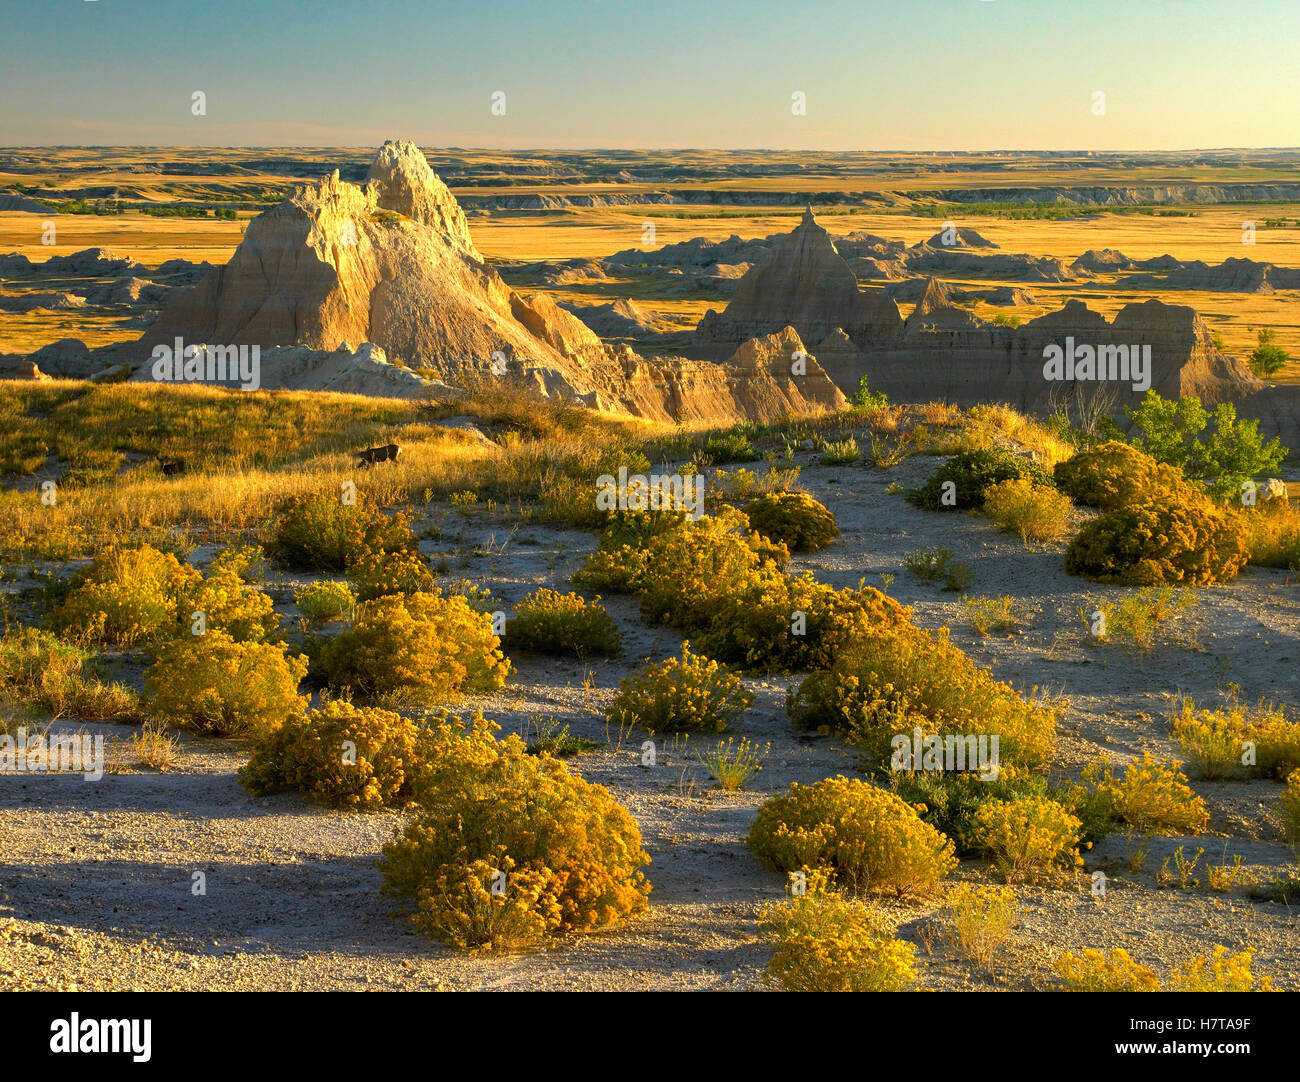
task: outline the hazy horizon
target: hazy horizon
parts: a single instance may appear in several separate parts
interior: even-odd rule
[[[936,0],[908,5],[811,3],[796,8],[770,0],[735,5],[669,0],[650,12],[631,3],[495,1],[467,10],[412,0],[377,0],[361,8],[344,0],[181,6],[162,0],[66,0],[9,12],[0,57],[0,144],[10,147],[364,147],[400,136],[430,147],[496,150],[680,149],[943,153],[1293,149],[1300,126],[1300,73],[1291,54],[1300,35],[1300,8],[1283,0],[1260,0],[1247,12],[1224,0],[1097,0],[1088,6],[1057,0]],[[192,113],[195,92],[204,94],[205,115]],[[494,94],[505,94],[503,115],[493,114]],[[793,112],[794,94],[804,94],[805,114]]]

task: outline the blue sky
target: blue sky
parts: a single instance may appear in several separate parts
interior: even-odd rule
[[[713,0],[468,0],[0,0],[0,145],[370,145],[395,136],[429,145],[517,148],[614,147],[727,147],[793,149],[1164,149],[1300,145],[1300,2],[1293,0],[851,0],[840,2]],[[207,116],[191,115],[192,92],[207,94]],[[493,92],[505,92],[505,116],[491,115]],[[795,91],[806,94],[806,116],[791,114]],[[1106,94],[1105,116],[1092,114],[1095,91]]]

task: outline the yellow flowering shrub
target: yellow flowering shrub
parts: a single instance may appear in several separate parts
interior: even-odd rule
[[[1022,541],[1054,542],[1066,536],[1073,507],[1071,500],[1051,486],[1035,484],[1029,478],[1018,478],[996,483],[985,491],[983,510],[1003,531],[1019,534]]]
[[[985,965],[992,961],[1000,949],[1009,939],[1014,928],[1020,919],[1021,913],[1014,891],[1008,887],[975,886],[966,882],[952,888],[945,899],[949,908],[949,935],[959,955],[978,965]]]
[[[916,981],[915,945],[895,938],[890,923],[866,903],[814,884],[810,875],[809,891],[786,902],[765,907],[759,915],[761,933],[775,950],[765,972],[765,981],[790,992],[859,992],[907,990]]]
[[[297,694],[298,685],[307,672],[306,658],[286,656],[284,645],[238,642],[218,629],[199,636],[184,635],[162,644],[146,679],[146,707],[154,717],[200,733],[221,736],[256,734],[277,727],[304,710],[309,699]]]
[[[1053,471],[1056,485],[1071,498],[1081,504],[1106,510],[1148,502],[1154,497],[1170,494],[1187,495],[1194,491],[1176,467],[1158,461],[1137,448],[1118,441],[1111,441],[1078,452],[1067,460],[1057,463]]]
[[[270,596],[253,586],[247,584],[233,568],[218,567],[186,591],[179,605],[180,634],[189,634],[193,613],[203,612],[207,630],[223,630],[238,642],[264,642],[275,637],[280,621]]]
[[[347,577],[354,587],[358,601],[365,601],[384,596],[427,592],[434,587],[434,578],[424,557],[415,549],[400,549],[392,552],[381,550],[366,550],[348,565]]]
[[[572,583],[613,594],[635,593],[640,588],[641,578],[650,559],[649,545],[652,539],[660,534],[683,529],[687,521],[685,513],[671,510],[654,511],[617,511],[610,513],[596,550],[581,569],[572,576]]]
[[[118,683],[106,684],[94,674],[90,653],[61,640],[51,633],[34,627],[12,626],[0,638],[0,712],[6,707],[31,708],[48,715],[52,720],[63,718],[128,722],[136,720],[140,714],[139,702],[133,689]]]
[[[1281,778],[1300,767],[1300,724],[1289,720],[1283,707],[1262,700],[1254,706],[1238,701],[1234,695],[1224,708],[1198,708],[1191,698],[1183,698],[1178,712],[1171,717],[1173,735],[1194,771],[1202,778],[1226,778],[1246,773]],[[1246,761],[1247,743],[1254,745],[1254,763]]]
[[[1056,961],[1055,969],[1066,983],[1057,990],[1088,992],[1150,992],[1163,990],[1154,970],[1135,962],[1122,947],[1105,953],[1089,948],[1079,955],[1068,952]],[[1251,968],[1254,953],[1251,949],[1234,955],[1224,946],[1216,945],[1211,957],[1196,956],[1174,969],[1167,990],[1175,992],[1267,992],[1272,990],[1270,977],[1254,977]]]
[[[1255,951],[1249,949],[1234,955],[1224,946],[1216,944],[1212,957],[1197,956],[1176,969],[1171,979],[1170,990],[1180,992],[1267,992],[1272,990],[1271,980],[1268,976],[1256,978],[1250,970]]]
[[[1033,795],[1007,801],[998,800],[984,803],[974,813],[973,831],[975,839],[991,857],[1008,882],[1016,880],[1029,881],[1059,873],[1062,868],[1071,869],[1081,863],[1077,848],[1081,838],[1081,821],[1055,801]]]
[[[503,643],[507,650],[583,657],[591,655],[613,656],[621,651],[621,636],[616,622],[599,603],[599,596],[590,603],[577,593],[562,594],[548,589],[541,589],[529,595],[516,606],[514,616],[507,621]]]
[[[1295,506],[1284,496],[1264,500],[1252,508],[1241,508],[1236,515],[1236,520],[1244,535],[1251,565],[1300,570],[1300,506]]]
[[[1278,803],[1278,812],[1284,837],[1293,847],[1300,851],[1300,770],[1296,770],[1289,775],[1286,781],[1286,788]]]
[[[385,893],[411,907],[411,922],[423,933],[469,951],[505,951],[545,945],[566,935],[614,927],[645,910],[650,887],[641,869],[649,863],[637,824],[603,787],[589,784],[552,756],[530,756],[516,735],[496,742],[486,726],[464,732],[465,751],[438,770],[434,778],[418,787],[419,812],[384,849],[381,865]]]
[[[1164,834],[1198,834],[1207,826],[1210,817],[1204,801],[1191,790],[1178,762],[1157,759],[1145,751],[1142,760],[1131,762],[1118,779],[1109,767],[1093,764],[1083,770],[1083,780],[1092,786],[1113,816],[1141,833]]]
[[[1187,498],[1166,495],[1147,503],[1120,507],[1104,513],[1083,526],[1064,554],[1066,573],[1115,584],[1146,586],[1167,583],[1202,585],[1232,580],[1245,566],[1248,556],[1243,535],[1230,513],[1201,497]]]
[[[946,628],[934,633],[904,623],[881,630],[862,629],[828,670],[812,673],[787,695],[787,711],[797,728],[839,731],[859,747],[869,763],[883,763],[889,760],[891,737],[910,733],[918,724],[927,735],[998,735],[1000,762],[1034,768],[1046,762],[1054,746],[1056,709],[1028,702],[1006,683],[1000,682],[949,642]]]
[[[355,808],[403,807],[413,799],[425,762],[433,750],[429,736],[431,728],[390,711],[355,706],[341,701],[334,701],[260,734],[249,760],[239,772],[240,782],[256,797],[286,790],[297,790],[316,802]]]
[[[148,545],[135,547],[114,547],[97,556],[52,615],[54,629],[83,638],[94,638],[105,643],[128,648],[142,642],[150,642],[178,627],[178,610],[181,597],[201,581],[200,572],[169,553],[164,553]]]
[[[743,509],[752,529],[758,534],[785,545],[792,552],[808,552],[827,548],[839,534],[834,516],[824,505],[807,493],[790,491],[768,493],[749,502]]]
[[[231,544],[226,546],[209,561],[208,571],[210,575],[217,572],[231,572],[243,580],[256,580],[262,577],[265,571],[265,553],[260,545]]]
[[[644,618],[651,623],[666,623],[689,632],[708,629],[719,607],[729,597],[744,590],[751,577],[769,562],[782,569],[788,561],[788,550],[749,531],[746,516],[728,507],[715,514],[684,523],[681,528],[653,535],[645,545],[646,561],[635,588]]]
[[[718,607],[709,630],[698,641],[706,654],[753,672],[797,672],[827,668],[861,636],[910,625],[911,611],[872,587],[836,589],[816,581],[810,571],[801,576],[787,576],[770,564],[752,575],[749,587],[725,598]]]
[[[1080,956],[1068,951],[1055,962],[1055,969],[1065,982],[1058,990],[1080,992],[1151,992],[1160,991],[1159,981],[1154,971],[1135,962],[1124,948],[1116,948],[1104,954],[1096,949],[1088,948]]]
[[[688,642],[683,642],[681,655],[646,667],[624,679],[616,692],[608,710],[609,717],[635,724],[658,733],[699,731],[718,732],[737,722],[755,699],[738,677],[716,661],[691,652]]]
[[[455,698],[463,694],[487,693],[500,689],[512,668],[499,647],[489,614],[475,611],[462,596],[445,597],[437,590],[428,593],[384,596],[358,605],[352,624],[321,649],[321,668],[334,687],[348,687],[370,696],[403,690],[430,700]]]
[[[267,551],[281,566],[310,571],[343,571],[367,552],[416,551],[417,543],[411,531],[408,517],[401,513],[389,516],[362,500],[349,504],[342,502],[341,493],[320,492],[292,498],[283,507],[271,527]]]
[[[294,600],[304,620],[309,624],[320,624],[341,618],[353,610],[357,599],[348,583],[328,580],[311,583],[294,591]]]
[[[860,780],[839,776],[807,786],[793,782],[788,792],[774,797],[760,808],[748,838],[749,847],[762,862],[780,871],[825,868],[843,885],[858,892],[889,892],[900,895],[929,893],[957,864],[952,841],[921,819],[915,809],[890,792]]]

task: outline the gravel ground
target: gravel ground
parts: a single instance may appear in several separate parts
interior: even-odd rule
[[[775,790],[855,769],[852,751],[831,737],[794,733],[784,714],[785,678],[747,681],[758,698],[734,735],[772,745],[765,768],[745,793],[722,793],[694,759],[700,737],[683,748],[661,743],[656,767],[640,766],[641,734],[609,731],[602,712],[619,680],[643,661],[677,651],[681,636],[642,624],[632,603],[614,597],[605,603],[625,631],[626,654],[613,662],[515,658],[519,671],[499,694],[470,702],[510,731],[525,732],[534,715],[553,717],[606,746],[568,761],[588,779],[607,786],[638,820],[653,862],[647,871],[654,888],[648,914],[618,932],[592,935],[531,956],[468,957],[418,936],[380,895],[376,856],[401,817],[322,810],[293,795],[251,799],[234,777],[247,749],[235,742],[189,739],[174,771],[125,770],[91,784],[73,775],[0,776],[0,987],[87,989],[759,989],[768,954],[757,938],[757,910],[784,895],[782,878],[758,865],[743,843],[757,809]],[[1165,642],[1146,652],[1118,645],[1088,646],[1076,611],[1090,595],[1119,592],[1065,576],[1059,547],[1026,548],[975,515],[919,512],[888,487],[919,483],[938,460],[917,457],[888,472],[867,466],[821,467],[804,454],[802,481],[835,512],[843,535],[831,549],[793,561],[839,587],[896,576],[888,590],[926,627],[951,626],[954,641],[1002,680],[1069,696],[1053,768],[1065,776],[1103,754],[1121,764],[1147,750],[1174,754],[1165,715],[1178,692],[1209,702],[1230,681],[1250,700],[1265,696],[1296,705],[1300,633],[1300,585],[1284,572],[1250,569],[1232,585],[1207,589]],[[1034,989],[1052,985],[1052,960],[1064,950],[1121,946],[1159,972],[1216,944],[1258,950],[1254,968],[1282,987],[1300,987],[1300,938],[1288,906],[1159,882],[1159,870],[1178,845],[1217,864],[1239,855],[1248,873],[1266,879],[1285,871],[1291,858],[1267,814],[1282,790],[1276,782],[1192,782],[1213,813],[1205,837],[1154,839],[1139,867],[1139,840],[1114,835],[1086,855],[1087,867],[1110,875],[1106,897],[1093,899],[1086,875],[1060,889],[1020,888],[1024,918],[1011,943],[987,968],[961,961],[933,926],[934,904],[888,906],[903,936],[920,944],[921,984],[934,989]],[[509,604],[542,585],[561,589],[594,542],[590,534],[450,515],[442,539],[422,546],[453,564],[444,581],[466,576]],[[1011,594],[1033,612],[1020,634],[982,638],[967,629],[957,595],[920,583],[903,568],[907,554],[931,546],[947,547],[974,569],[974,594]],[[991,881],[986,866],[966,861],[954,878]],[[284,574],[270,580],[285,591],[303,579]],[[124,740],[129,727],[87,726]]]

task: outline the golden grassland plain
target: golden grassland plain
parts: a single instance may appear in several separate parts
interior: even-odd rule
[[[605,256],[642,245],[645,222],[655,223],[654,248],[695,238],[762,237],[791,230],[802,210],[796,206],[643,205],[538,211],[474,210],[474,199],[501,195],[622,193],[671,190],[809,192],[822,222],[835,236],[862,230],[915,245],[943,227],[927,191],[1057,186],[1293,183],[1300,173],[1294,156],[1284,151],[1245,159],[1226,152],[1201,154],[1187,160],[1160,153],[1094,161],[1089,155],[815,154],[716,151],[547,153],[429,150],[430,162],[468,207],[474,241],[488,260],[502,264]],[[241,206],[238,220],[154,217],[134,210],[115,216],[0,212],[0,252],[17,251],[35,260],[101,246],[153,267],[173,257],[222,264],[234,253],[249,218],[296,183],[340,166],[362,176],[372,148],[270,150],[175,148],[34,150],[40,168],[26,173],[0,167],[0,189],[17,183],[52,193],[111,190],[133,205],[204,201]],[[1296,204],[1243,203],[1161,207],[1172,214],[1122,213],[1081,206],[1077,217],[1054,220],[968,215],[953,203],[951,221],[975,230],[1007,252],[1073,260],[1089,249],[1114,248],[1137,260],[1164,255],[1214,264],[1236,257],[1300,268],[1300,226],[1266,226],[1268,219],[1300,220]],[[1233,355],[1249,355],[1260,329],[1273,329],[1282,348],[1300,358],[1300,315],[1291,293],[1258,294],[1111,288],[1118,275],[1102,275],[1096,281],[1053,284],[949,278],[957,286],[1017,285],[1029,289],[1038,303],[1012,308],[977,303],[974,314],[1032,319],[1077,297],[1110,318],[1126,304],[1156,298],[1197,308]],[[0,316],[0,352],[25,353],[62,338],[77,337],[93,347],[131,339],[140,332],[118,312],[90,309]],[[556,297],[589,305],[630,298],[677,330],[690,330],[708,308],[725,305],[724,294],[671,294],[653,278],[617,278],[550,289]],[[815,193],[857,193],[887,200],[870,206],[816,205]],[[1300,363],[1292,363],[1274,378],[1280,382],[1300,381]],[[57,244],[42,245],[42,224],[55,220]],[[1243,244],[1243,222],[1255,222],[1255,244]]]

